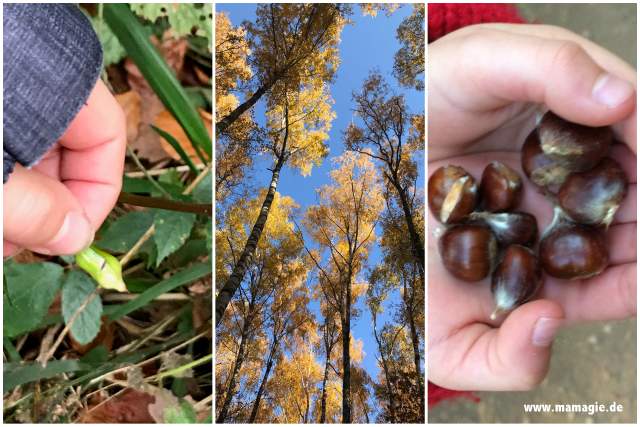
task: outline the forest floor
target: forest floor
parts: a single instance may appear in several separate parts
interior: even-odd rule
[[[467,400],[445,402],[429,410],[429,421],[441,423],[487,423],[569,422],[574,423],[635,423],[637,402],[636,381],[636,318],[627,321],[594,323],[566,329],[561,332],[555,342],[550,371],[545,381],[534,391],[504,393],[486,392],[476,393],[480,400],[477,404]],[[537,4],[519,5],[525,18],[531,21],[562,26],[590,39],[619,55],[631,64],[636,64],[636,5]],[[592,404],[596,402],[608,405],[614,402],[622,404],[624,409],[621,413],[604,413],[591,415],[584,413],[555,414],[551,413],[525,414],[522,404],[535,403]]]

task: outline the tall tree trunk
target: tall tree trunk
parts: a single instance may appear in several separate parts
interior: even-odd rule
[[[274,337],[274,341],[271,348],[265,370],[253,405],[251,414],[249,418],[248,423],[254,423],[257,417],[262,396],[273,365],[273,360],[277,346],[278,340]]]
[[[224,403],[216,420],[216,423],[223,423],[226,419],[234,394],[235,396],[236,377],[244,361],[244,354],[246,346],[246,337],[248,333],[249,325],[250,321],[244,321],[243,328],[238,353],[235,360],[233,369],[231,373],[226,391]]]
[[[258,217],[242,252],[234,267],[233,271],[216,297],[216,327],[220,324],[227,306],[240,285],[249,266],[253,259],[258,242],[265,226],[276,191],[280,172],[284,163],[287,133],[285,133],[285,144],[273,171],[270,185],[264,200]]]
[[[328,379],[329,369],[329,364],[330,360],[328,354],[325,361],[325,364],[322,385],[321,406],[321,410],[319,423],[323,425],[326,421],[326,384]]]
[[[417,231],[414,223],[410,205],[406,192],[401,186],[397,174],[393,173],[391,177],[392,186],[393,185],[398,193],[408,230],[411,244],[411,248],[412,254],[417,263],[420,268],[420,272],[422,280],[424,283],[425,259],[424,245],[422,239]]]
[[[350,273],[346,287],[346,294],[342,324],[343,348],[343,369],[342,412],[342,424],[351,424],[351,395],[350,372],[350,345],[351,295],[351,275]]]
[[[380,354],[381,359],[384,373],[389,404],[389,414],[391,418],[390,423],[396,423],[395,404],[395,397],[391,386],[390,377],[387,360],[384,354],[381,341],[377,333],[377,325],[376,318],[374,315],[373,319],[374,325],[374,337],[378,346],[378,350]]]
[[[278,78],[273,78],[259,87],[251,97],[237,107],[221,120],[216,123],[216,135],[219,135],[225,132],[227,128],[233,124],[242,114],[254,106],[265,93],[274,85]]]
[[[414,356],[414,367],[417,384],[419,385],[421,407],[424,414],[425,407],[425,395],[424,380],[422,376],[420,365],[420,346],[418,333],[411,307],[413,302],[405,297],[405,312],[409,324]],[[405,296],[408,290],[405,286]]]

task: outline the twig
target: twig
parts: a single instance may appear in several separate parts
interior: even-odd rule
[[[116,302],[129,301],[138,298],[139,294],[113,293],[103,295],[103,302]],[[170,292],[171,293],[160,294],[152,300],[157,301],[182,301],[189,300],[192,298],[190,296],[182,293]]]
[[[157,374],[149,378],[149,381],[160,381],[164,378],[171,376],[174,376],[194,367],[202,364],[208,361],[213,359],[213,353],[208,355],[194,361],[190,362],[186,364]]]
[[[187,195],[191,193],[195,188],[206,176],[210,171],[212,167],[210,163],[189,185],[185,190],[184,189],[183,195]]]
[[[213,395],[212,394],[198,402],[193,405],[194,409],[197,411],[205,409],[209,403],[211,403],[213,399]]]
[[[118,202],[144,207],[156,208],[166,210],[185,212],[189,212],[198,214],[202,214],[210,216],[212,215],[212,208],[211,204],[204,204],[185,202],[180,202],[168,199],[156,197],[144,196],[125,192],[121,192],[118,198]]]
[[[155,169],[147,170],[147,174],[150,176],[157,176],[162,175],[172,170],[174,170],[181,173],[190,171],[189,166],[185,165],[179,166],[159,169]],[[134,171],[130,172],[126,172],[125,175],[130,178],[137,178],[146,177],[145,173],[138,171]],[[203,169],[206,165],[200,164],[195,165],[198,170]]]
[[[127,146],[127,151],[138,167],[144,174],[144,175],[154,187],[160,191],[164,195],[169,198],[172,196],[160,185],[153,178],[142,164],[134,152],[128,144]]]
[[[143,235],[136,243],[120,260],[121,267],[127,264],[138,251],[142,246],[155,232],[155,227],[153,223],[149,228]]]
[[[74,323],[77,318],[80,314],[88,305],[99,293],[99,288],[96,288],[83,302],[76,310],[71,317],[53,345],[43,358],[39,357],[38,360],[44,368],[47,362],[54,354],[57,349],[60,345]]]
[[[125,366],[106,373],[95,378],[89,381],[89,385],[94,384],[110,376],[120,372],[123,372],[133,367],[138,367],[155,360],[160,359],[165,352],[162,352],[155,356],[137,363],[137,364]],[[211,331],[205,330],[186,341],[166,351],[167,352],[172,352],[184,347],[207,335]]]

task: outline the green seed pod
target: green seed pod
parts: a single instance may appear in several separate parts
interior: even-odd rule
[[[116,290],[120,292],[128,292],[125,284],[122,278],[122,269],[118,260],[113,256],[93,246],[88,247],[75,255],[77,265],[85,271],[98,283],[99,287]]]

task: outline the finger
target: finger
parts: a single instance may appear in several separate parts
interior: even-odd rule
[[[55,144],[31,169],[39,172],[56,180],[60,180],[60,164],[61,154],[62,150],[59,144]]]
[[[636,262],[609,267],[601,274],[589,280],[572,282],[555,280],[547,280],[542,292],[543,298],[553,299],[561,303],[564,308],[568,322],[575,323],[586,321],[593,321],[626,319],[636,315]]]
[[[518,390],[527,390],[533,388],[543,380],[548,370],[551,346],[556,333],[564,320],[562,308],[554,301],[538,300],[519,307],[508,316],[499,329],[480,324],[472,324],[461,329],[449,338],[444,349],[438,349],[437,352],[442,352],[443,358],[438,361],[430,359],[431,366],[435,363],[446,363],[452,368],[448,370],[437,369],[435,378],[430,375],[430,380],[436,383],[446,384],[449,388],[463,390],[491,390],[495,391]]]
[[[13,256],[17,254],[21,249],[20,247],[12,243],[5,240],[3,240],[3,256],[4,258]]]
[[[612,225],[606,234],[610,250],[609,257],[609,265],[616,265],[630,263],[636,261],[637,249],[637,222],[631,222],[631,223]]]
[[[121,188],[126,144],[126,123],[123,111],[104,84],[98,81],[86,104],[75,118],[59,142],[64,148],[60,166],[60,178],[77,199],[95,228],[99,227],[115,204]]]
[[[624,171],[629,183],[637,183],[637,172],[636,168],[637,164],[637,160],[636,156],[627,145],[620,143],[616,143],[611,146],[609,156],[619,163]]]
[[[518,34],[525,35],[553,40],[565,41],[569,41],[577,44],[588,53],[591,58],[601,67],[614,75],[619,77],[629,82],[635,87],[637,86],[637,79],[636,70],[628,63],[610,51],[583,37],[571,31],[561,27],[546,25],[517,25],[501,24],[482,24],[486,27]],[[637,111],[634,107],[632,114],[625,120],[613,124],[615,130],[621,140],[628,144],[636,152],[637,141],[636,124]]]
[[[515,25],[496,23],[481,24],[482,27],[505,31],[512,33],[554,40],[562,40],[571,41],[579,45],[603,68],[631,82],[636,85],[636,71],[632,66],[610,51],[587,39],[565,28],[549,25]]]
[[[36,171],[28,170],[18,165],[3,187],[4,204],[3,215],[4,239],[17,246],[24,247],[44,254],[74,254],[89,245],[93,239],[94,231],[81,206],[71,192],[62,183]]]
[[[613,223],[626,223],[635,222],[637,217],[637,188],[636,184],[630,184],[627,190],[627,193],[615,215]]]
[[[609,125],[625,119],[635,108],[635,90],[632,84],[609,72],[596,63],[580,45],[572,41],[548,39],[485,28],[467,31],[449,41],[446,36],[430,45],[431,64],[429,85],[432,93],[430,104],[430,134],[437,135],[447,131],[447,139],[459,143],[467,142],[491,131],[507,120],[519,110],[506,108],[514,103],[523,102],[543,103],[556,113],[571,121],[593,126]],[[444,105],[431,112],[431,106]],[[465,123],[465,126],[453,126],[452,123]],[[451,56],[455,50],[455,61]],[[486,120],[478,120],[483,115]]]

